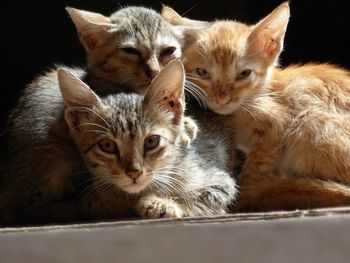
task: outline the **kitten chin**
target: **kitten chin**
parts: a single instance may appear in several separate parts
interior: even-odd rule
[[[128,184],[124,185],[118,185],[116,186],[120,188],[124,191],[130,194],[138,194],[143,191],[149,186],[150,182],[148,181],[147,183],[141,182],[132,182]]]

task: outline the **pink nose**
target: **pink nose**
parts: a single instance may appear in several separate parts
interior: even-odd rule
[[[221,105],[226,105],[230,100],[230,98],[228,94],[223,92],[218,94],[217,94],[215,98],[216,103],[220,104]]]
[[[135,180],[141,176],[142,175],[142,171],[140,170],[131,170],[126,173],[128,177],[129,177],[134,180]]]

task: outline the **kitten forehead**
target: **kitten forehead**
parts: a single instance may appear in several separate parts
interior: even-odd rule
[[[110,95],[104,98],[103,99],[103,103],[108,106],[108,110],[105,111],[103,117],[108,120],[111,126],[110,128],[112,133],[118,136],[122,135],[122,137],[131,139],[132,140],[143,136],[153,127],[159,123],[168,122],[168,117],[160,111],[154,112],[152,107],[148,108],[147,111],[143,108],[143,104],[144,96],[139,94],[129,94],[121,93],[114,95]],[[170,121],[166,124],[170,125]]]
[[[220,62],[224,61],[228,63],[232,62],[238,57],[242,56],[245,51],[247,38],[251,31],[251,28],[243,24],[237,22],[227,21],[221,21],[213,25],[208,31],[207,37],[205,39],[207,42],[211,52],[209,54],[215,62]]]
[[[111,15],[110,18],[111,22],[115,24],[120,28],[125,30],[130,33],[130,38],[136,40],[147,41],[150,39],[155,39],[157,35],[167,36],[175,38],[175,34],[173,29],[158,13],[153,10],[141,7],[127,7],[129,8],[122,9]],[[130,41],[129,39],[126,41]]]
[[[154,51],[159,48],[168,47],[172,46],[173,47],[180,48],[180,43],[172,36],[164,36],[163,33],[159,32],[156,37],[155,39],[150,39],[147,41],[140,41],[140,39],[134,37],[130,37],[122,42],[120,46],[130,47],[134,47],[145,46],[150,49]]]
[[[246,25],[232,21],[218,21],[210,27],[200,32],[199,33],[199,41],[195,44],[194,48],[197,52],[202,53],[199,59],[203,60],[204,65],[211,65],[211,73],[214,79],[222,77],[218,76],[225,76],[230,79],[234,77],[236,69],[247,63],[246,61],[242,61],[245,55],[247,46],[247,38],[252,30],[252,28]]]

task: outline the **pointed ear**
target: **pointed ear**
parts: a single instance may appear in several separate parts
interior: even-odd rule
[[[77,77],[70,71],[61,67],[58,71],[58,76],[59,86],[62,96],[64,100],[64,103],[67,108],[74,107],[92,107],[100,102],[99,98],[84,82]]]
[[[63,99],[66,110],[65,111],[65,118],[69,126],[75,130],[79,130],[79,124],[89,121],[91,116],[91,108],[102,105],[102,103],[98,96],[82,81],[77,77],[73,73],[66,69],[60,68],[58,71],[58,76],[59,86]]]
[[[182,37],[183,41],[182,45],[182,49],[185,50],[190,46],[196,41],[198,37],[198,33],[203,29],[207,28],[214,23],[210,22],[196,20],[192,20],[181,16],[174,10],[168,6],[164,5],[163,4],[161,14],[163,18],[173,25],[178,34]]]
[[[169,112],[174,112],[174,118],[173,120],[174,124],[178,124],[182,117],[185,109],[184,94],[185,73],[183,65],[180,60],[173,60],[165,66],[165,67],[155,78],[152,82],[145,96],[144,101],[144,105],[149,106],[149,105],[159,107]]]
[[[65,7],[75,25],[81,42],[86,50],[93,50],[104,42],[106,36],[109,28],[111,28],[110,20],[109,18],[97,13],[80,10],[69,7]]]
[[[162,7],[161,14],[163,18],[173,25],[178,25],[196,27],[206,27],[211,25],[212,23],[204,21],[194,20],[190,20],[192,19],[185,18],[180,15],[174,10],[168,6],[164,5]]]
[[[251,43],[248,52],[260,53],[263,57],[268,59],[273,62],[277,59],[283,48],[283,43],[286,30],[290,15],[290,11],[288,2],[285,2],[275,9],[273,12],[263,19],[257,24],[255,26],[248,38],[248,42]]]

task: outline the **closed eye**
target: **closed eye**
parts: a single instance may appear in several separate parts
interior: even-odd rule
[[[129,47],[124,47],[122,48],[121,49],[121,50],[130,55],[135,55],[141,57],[141,52],[135,48]]]

